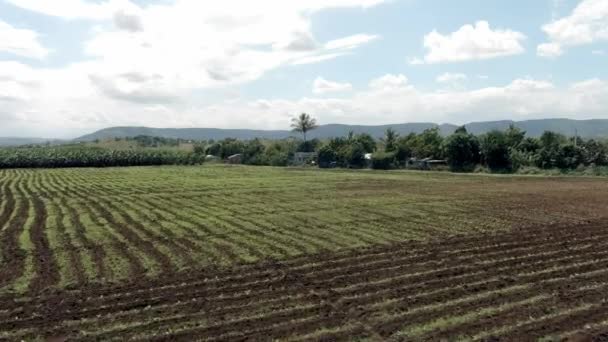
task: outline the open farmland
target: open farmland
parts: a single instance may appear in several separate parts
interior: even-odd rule
[[[115,169],[0,170],[0,338],[11,340],[43,338],[106,340],[238,340],[242,339],[327,340],[418,340],[454,337],[481,339],[497,336],[513,340],[597,334],[608,328],[608,181],[603,178],[560,178],[462,175],[408,172],[330,171],[250,167],[207,166],[203,167],[147,167]]]

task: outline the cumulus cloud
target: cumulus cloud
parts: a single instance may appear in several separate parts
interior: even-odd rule
[[[294,65],[299,65],[312,64],[330,60],[340,57],[345,56],[350,54],[351,53],[344,52],[340,52],[338,53],[325,53],[317,55],[307,56],[295,59],[292,63]]]
[[[314,38],[310,32],[293,32],[292,37],[284,47],[285,49],[293,51],[313,51],[317,49],[317,43]]]
[[[540,44],[537,50],[539,56],[546,57],[555,57],[562,54],[564,49],[570,47],[608,40],[608,1],[604,0],[583,0],[573,11],[570,15],[551,22],[543,26],[542,30],[548,35],[549,43]]]
[[[0,21],[0,52],[6,52],[15,55],[29,58],[42,59],[48,55],[49,51],[41,45],[41,44],[38,40],[38,33],[32,30],[16,28],[9,24],[1,20]]]
[[[165,1],[143,7],[126,0],[93,1],[71,0],[38,1],[34,0],[6,0],[24,8],[70,20],[84,20],[99,26],[83,44],[86,60],[58,68],[39,68],[16,62],[0,61],[0,135],[27,131],[27,135],[75,136],[99,128],[116,125],[140,125],[174,127],[206,127],[278,129],[287,127],[292,116],[303,111],[312,113],[323,123],[337,122],[357,124],[372,124],[414,121],[427,121],[460,123],[472,120],[501,119],[513,115],[517,118],[568,116],[607,117],[608,85],[605,80],[591,79],[560,88],[544,80],[518,79],[504,85],[467,90],[454,88],[434,91],[418,88],[403,74],[387,74],[371,80],[365,89],[354,91],[350,84],[318,78],[310,96],[297,99],[266,98],[254,99],[229,95],[208,99],[206,94],[256,80],[270,71],[285,66],[318,63],[356,53],[356,49],[379,38],[372,34],[357,34],[328,41],[319,40],[314,34],[312,16],[315,12],[330,8],[366,8],[380,4],[382,0],[265,0],[261,1],[225,0],[220,7],[209,1],[189,0]],[[447,35],[431,35],[428,56],[413,62],[435,63],[495,57],[520,48],[524,36],[514,31],[490,29],[489,24],[477,23]],[[344,92],[338,99],[326,96],[339,89]]]
[[[325,44],[325,48],[330,50],[341,49],[353,49],[373,41],[380,37],[376,35],[362,34],[358,34],[347,37],[342,38],[335,40],[330,41]]]
[[[343,83],[330,81],[325,79],[321,77],[317,77],[313,83],[313,94],[321,94],[337,92],[343,92],[352,90],[352,85],[349,83]]]
[[[73,136],[112,125],[143,125],[165,127],[204,127],[285,129],[293,115],[303,111],[315,116],[323,123],[376,124],[425,121],[463,123],[470,121],[505,119],[505,115],[513,119],[552,117],[607,118],[608,98],[608,82],[600,79],[583,80],[561,88],[546,80],[518,79],[504,85],[466,90],[454,88],[438,91],[423,90],[410,83],[404,74],[387,74],[371,80],[368,87],[339,98],[315,96],[291,100],[276,98],[262,98],[255,100],[228,98],[209,105],[192,98],[182,97],[177,102],[172,92],[158,93],[164,79],[158,74],[126,73],[117,76],[120,81],[96,80],[82,77],[85,66],[72,66],[62,71],[33,69],[23,64],[12,62],[0,62],[0,106],[3,112],[13,115],[0,126],[0,136],[27,128],[29,134],[49,135]],[[109,96],[98,96],[103,91],[114,93]],[[66,81],[71,85],[68,93],[65,89]],[[157,86],[148,86],[155,82],[162,82]],[[139,88],[132,84],[143,84]]]
[[[408,78],[404,75],[400,74],[396,75],[392,74],[387,74],[383,76],[372,80],[371,80],[369,84],[369,88],[373,90],[378,91],[394,90],[403,89],[407,86]]]
[[[449,73],[449,72],[440,75],[436,77],[436,82],[444,84],[449,83],[456,83],[468,80],[468,76],[462,73]]]
[[[52,3],[34,0],[8,0],[15,5],[30,10],[67,19],[75,19],[113,23],[113,25],[102,25],[84,45],[84,51],[93,62],[78,63],[91,68],[82,75],[101,95],[135,103],[153,103],[170,102],[197,89],[218,88],[254,81],[270,71],[283,66],[319,63],[353,53],[354,49],[374,41],[379,36],[368,34],[357,34],[325,42],[317,42],[312,29],[312,13],[331,8],[367,8],[381,4],[385,0],[314,0],[286,2],[281,0],[263,0],[254,2],[243,0],[224,0],[221,7],[211,1],[183,0],[139,6],[128,0],[113,0],[94,2],[79,0],[57,0]],[[124,74],[159,75],[156,79],[145,82],[134,82],[124,78]]]
[[[563,53],[563,51],[560,45],[555,43],[544,43],[537,46],[537,55],[542,57],[553,58],[561,56]]]
[[[424,46],[428,51],[424,58],[424,63],[440,63],[461,62],[473,60],[479,60],[520,54],[526,51],[522,45],[522,41],[526,39],[525,35],[519,32],[508,29],[492,29],[487,21],[479,21],[472,25],[464,25],[458,30],[449,34],[443,35],[435,30],[424,36]],[[416,64],[420,64],[422,59],[413,59]]]
[[[113,16],[114,23],[117,28],[131,32],[136,32],[143,31],[143,25],[139,16],[135,14],[131,14],[121,10],[114,13],[114,18]]]
[[[246,103],[232,103],[213,106],[214,117],[212,126],[229,126],[232,121],[225,116],[238,116],[239,120],[249,120],[254,127],[269,128],[285,128],[291,115],[303,111],[315,116],[323,123],[376,124],[388,124],[398,122],[450,122],[458,124],[472,121],[506,119],[505,115],[515,120],[550,117],[607,118],[605,109],[608,105],[608,82],[597,79],[578,82],[562,88],[557,87],[549,81],[529,79],[517,79],[503,86],[478,88],[470,90],[424,91],[408,83],[406,76],[389,74],[371,81],[368,88],[357,92],[346,98],[311,98],[307,97],[292,101],[280,99],[267,99]],[[263,123],[253,123],[259,116]]]
[[[118,11],[126,11],[131,12],[139,8],[129,0],[111,0],[99,2],[91,2],[84,0],[55,0],[51,1],[29,0],[5,0],[15,6],[28,10],[51,16],[59,17],[67,19],[77,19],[100,20],[111,19]]]
[[[207,89],[224,91],[233,86],[255,81],[270,71],[285,66],[318,63],[356,53],[355,49],[378,38],[374,35],[362,33],[319,42],[313,32],[312,15],[323,10],[345,8],[364,10],[381,4],[387,0],[263,0],[254,2],[246,0],[224,0],[221,6],[211,1],[183,0],[156,2],[140,5],[128,0],[56,0],[50,1],[28,0],[5,0],[13,5],[31,11],[65,20],[79,20],[95,28],[84,42],[78,42],[87,58],[62,67],[48,68],[31,67],[24,64],[12,65],[0,63],[0,89],[3,111],[17,114],[21,121],[33,125],[36,117],[50,125],[41,129],[68,130],[97,125],[138,124],[182,126],[203,124],[198,118],[214,112],[214,107],[205,107],[204,115],[197,111],[205,100],[200,97]],[[0,50],[6,50],[9,42],[11,50],[22,49],[0,33]],[[43,52],[30,47],[28,54],[42,56]],[[29,39],[19,39],[19,44],[26,44]],[[35,90],[27,84],[38,84]],[[183,113],[197,113],[194,117]]]

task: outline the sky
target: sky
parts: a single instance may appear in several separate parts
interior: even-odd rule
[[[462,124],[475,121],[536,119],[541,118],[608,119],[608,0],[222,0],[0,0],[0,136],[60,138],[71,138],[109,126],[193,127],[287,129],[293,116],[306,111],[323,124],[336,123],[374,125],[411,122],[428,122]]]

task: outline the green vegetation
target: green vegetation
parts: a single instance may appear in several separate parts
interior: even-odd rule
[[[163,149],[114,149],[74,145],[64,146],[39,146],[8,148],[0,149],[0,168],[52,168],[75,167],[101,167],[124,166],[160,165],[190,165],[203,163],[203,156],[191,152]]]
[[[608,186],[604,179],[569,177],[565,178],[366,170],[258,167],[213,165],[116,168],[26,169],[0,170],[0,340],[51,340],[55,338],[102,340],[158,339],[177,340],[298,340],[309,338],[324,340],[391,339],[440,340],[455,337],[506,335],[520,341],[553,333],[559,336],[581,331],[587,324],[600,327],[606,320],[605,290],[608,286],[608,258],[605,223],[608,218]],[[353,135],[335,144],[346,149],[356,144],[365,150],[366,137]],[[392,163],[399,150],[374,154]],[[473,138],[462,130],[463,142]]]
[[[557,173],[573,173],[589,175],[604,175],[608,166],[608,142],[576,137],[570,138],[548,130],[539,138],[527,137],[525,132],[511,124],[505,131],[494,130],[478,136],[469,133],[466,127],[458,127],[451,136],[443,137],[439,128],[429,128],[419,134],[411,133],[402,137],[392,128],[386,129],[384,138],[377,141],[369,134],[349,132],[345,137],[335,137],[327,140],[307,139],[307,133],[319,127],[315,119],[305,113],[292,119],[293,131],[301,133],[304,140],[292,138],[281,140],[263,140],[259,139],[243,140],[228,138],[221,140],[196,141],[148,136],[140,136],[53,147],[29,146],[18,148],[0,149],[0,168],[25,168],[94,167],[148,165],[187,165],[198,164],[206,160],[227,160],[234,155],[237,163],[252,165],[283,166],[293,165],[302,166],[302,161],[324,168],[371,168],[384,170],[404,168],[429,170],[434,169],[449,169],[455,172],[487,171],[498,173]],[[234,157],[230,162],[235,163]]]
[[[293,131],[296,132],[301,133],[305,143],[307,140],[307,133],[312,130],[318,128],[318,123],[317,125],[316,119],[312,118],[309,114],[303,113],[296,118],[293,118],[291,126]]]
[[[216,165],[200,167],[125,168],[93,169],[11,170],[0,171],[0,193],[5,204],[0,215],[0,227],[5,227],[0,251],[8,252],[2,262],[5,267],[25,267],[25,272],[46,270],[55,286],[66,286],[73,282],[121,279],[137,274],[153,275],[168,271],[213,264],[225,265],[254,261],[270,257],[281,259],[339,248],[357,247],[465,233],[500,230],[522,220],[540,223],[557,219],[541,210],[521,208],[522,191],[533,194],[540,189],[548,196],[557,196],[567,183],[523,177],[518,179],[484,176],[458,176],[444,173],[356,172],[339,170],[289,169],[262,167],[231,167]],[[600,190],[598,180],[576,185],[590,196]],[[17,271],[15,279],[5,278],[4,289],[15,288],[17,279],[30,279]],[[583,217],[574,207],[566,206],[558,215]],[[381,152],[386,158],[373,160],[374,164],[392,160],[392,153]],[[501,187],[502,194],[492,193],[492,187]],[[17,260],[10,257],[16,253],[23,256]],[[42,264],[35,263],[52,256]]]

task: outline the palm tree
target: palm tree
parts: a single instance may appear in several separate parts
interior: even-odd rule
[[[302,133],[305,143],[307,139],[307,132],[316,129],[318,126],[315,118],[311,118],[310,114],[302,113],[297,117],[293,118],[291,126],[294,132]]]
[[[397,142],[398,136],[397,132],[392,129],[393,128],[388,128],[385,133],[385,136],[383,140],[385,144],[385,151],[388,152],[392,152],[396,150],[397,148]]]

